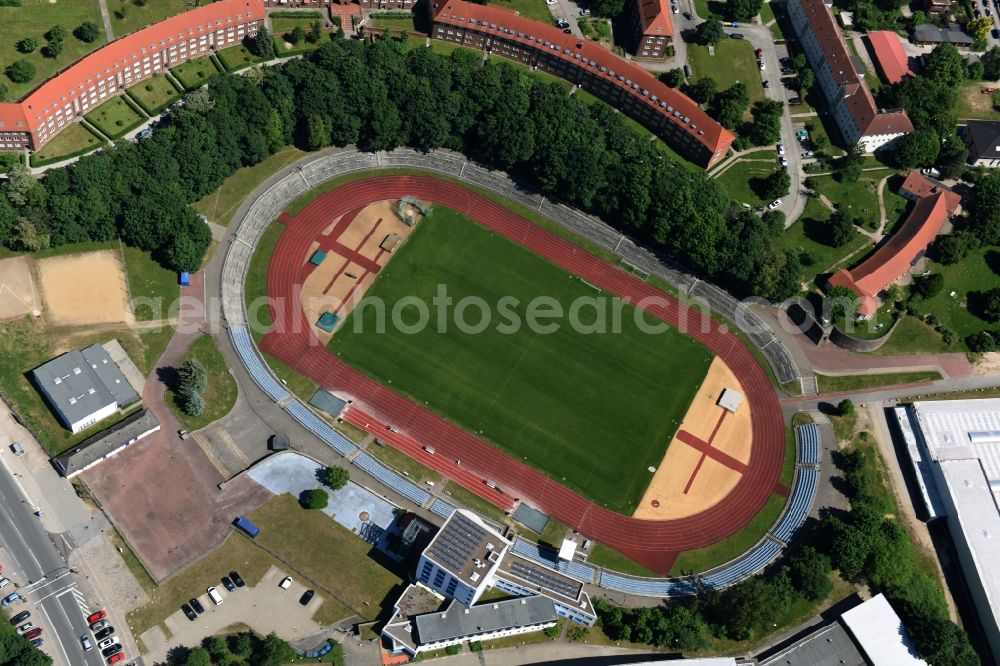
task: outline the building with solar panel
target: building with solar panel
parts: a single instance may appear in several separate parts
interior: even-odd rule
[[[396,604],[393,616],[383,629],[382,634],[394,652],[414,655],[421,650],[434,649],[466,640],[478,640],[542,630],[562,617],[586,626],[595,625],[597,617],[583,583],[535,559],[514,552],[513,543],[474,514],[465,510],[455,510],[421,554],[415,572],[416,584],[408,587]],[[476,604],[490,587],[520,598],[507,601]],[[433,612],[443,617],[417,619]]]

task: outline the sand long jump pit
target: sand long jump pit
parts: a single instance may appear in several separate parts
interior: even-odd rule
[[[358,211],[352,211],[334,220],[311,246],[303,268],[308,271],[303,281],[300,294],[303,310],[317,338],[326,344],[370,286],[379,272],[402,246],[415,227],[404,223],[396,214],[397,201],[379,201],[371,204]],[[329,332],[316,324],[326,312],[336,316],[337,322]],[[318,251],[324,255],[317,265],[311,261]]]
[[[676,519],[700,513],[724,499],[739,481],[749,462],[752,442],[752,416],[749,403],[744,399],[735,412],[728,411],[718,403],[725,388],[743,393],[741,383],[725,362],[715,356],[704,380],[666,452],[633,516],[637,518],[656,520]]]
[[[19,318],[39,311],[41,307],[32,275],[31,260],[25,256],[19,256],[0,260],[0,321]]]
[[[119,253],[113,249],[94,252],[46,258],[37,262],[38,274],[48,319],[51,323],[59,325],[81,325],[115,323],[131,323],[135,321],[131,309],[126,273]]]

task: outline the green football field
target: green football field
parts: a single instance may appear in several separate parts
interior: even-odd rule
[[[364,298],[383,302],[388,324],[380,333],[378,308],[363,304],[354,310],[328,346],[349,364],[499,447],[595,502],[630,515],[651,479],[648,467],[659,465],[668,445],[706,373],[713,355],[701,344],[673,329],[647,332],[635,322],[636,310],[620,303],[620,330],[614,333],[611,299],[531,252],[448,209],[436,206],[378,277]],[[605,300],[607,333],[574,329],[568,316],[537,321],[558,324],[556,332],[535,332],[526,325],[529,306],[541,297],[569,312],[573,302],[582,303],[577,321],[592,326],[596,320],[594,300]],[[478,297],[488,303],[492,318],[483,331],[459,330],[454,312],[464,297]],[[442,284],[453,301],[441,329],[433,300]],[[474,306],[465,309],[464,321],[473,325],[481,322],[482,311]],[[428,325],[416,331],[421,315],[412,298],[427,304]],[[405,297],[409,305],[397,309],[402,326],[392,325],[393,306]],[[523,324],[519,327],[510,325],[515,317]]]

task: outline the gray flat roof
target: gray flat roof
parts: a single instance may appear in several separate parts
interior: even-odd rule
[[[427,547],[424,554],[466,584],[475,587],[479,585],[505,551],[509,544],[507,540],[484,525],[468,512],[459,510],[454,512]]]
[[[846,631],[840,624],[835,623],[821,628],[802,639],[765,659],[758,659],[758,666],[865,666],[866,662]]]
[[[36,386],[41,390],[51,406],[68,427],[78,422],[111,404],[122,406],[132,404],[138,400],[138,396],[124,375],[102,346],[95,344],[81,351],[75,350],[62,354],[32,371]]]
[[[880,593],[861,604],[842,614],[841,621],[845,624],[864,651],[872,666],[927,666],[926,662],[916,656],[914,648],[905,632],[902,622],[883,594]]]
[[[160,425],[155,416],[148,409],[142,409],[125,419],[59,455],[52,460],[57,470],[65,476],[73,475],[131,443],[138,437]]]
[[[543,596],[532,596],[482,604],[470,608],[454,600],[443,612],[430,613],[416,617],[417,634],[421,644],[471,636],[511,628],[536,625],[558,619],[553,601]]]

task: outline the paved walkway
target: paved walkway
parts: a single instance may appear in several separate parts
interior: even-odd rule
[[[109,12],[107,4],[107,0],[99,0],[99,4],[106,37],[109,42],[113,41],[115,37],[113,30]]]

